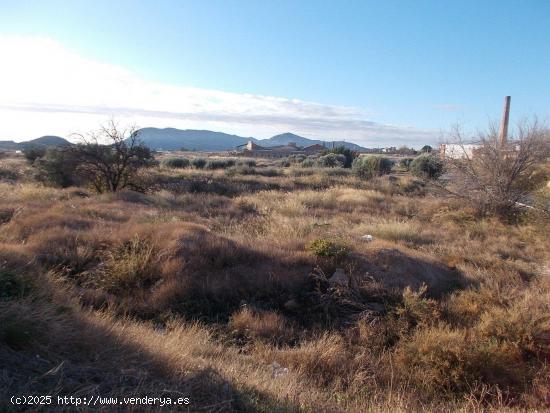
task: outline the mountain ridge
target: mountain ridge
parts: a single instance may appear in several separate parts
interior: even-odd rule
[[[217,151],[231,150],[246,143],[251,140],[260,146],[269,147],[283,145],[293,142],[300,146],[307,146],[316,144],[320,144],[328,147],[335,146],[344,146],[353,150],[364,150],[365,148],[353,143],[342,141],[326,141],[306,138],[289,132],[279,134],[267,139],[259,139],[252,137],[246,137],[214,131],[206,130],[166,128],[162,129],[149,127],[138,130],[138,138],[146,145],[152,149],[161,150],[177,150],[183,148],[190,150]]]
[[[138,130],[138,139],[153,150],[178,150],[182,149],[204,151],[223,151],[232,150],[239,146],[246,144],[250,140],[261,146],[268,147],[286,145],[290,142],[294,142],[297,146],[302,147],[319,144],[328,148],[341,146],[358,151],[367,149],[352,142],[338,141],[330,141],[306,138],[289,132],[282,133],[265,139],[259,139],[252,137],[246,137],[217,131],[194,129],[160,128],[147,127]],[[21,150],[34,146],[67,146],[72,144],[62,137],[51,135],[46,135],[39,138],[17,143],[9,140],[0,141],[0,149],[7,150]]]

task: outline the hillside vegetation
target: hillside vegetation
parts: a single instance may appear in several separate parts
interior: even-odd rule
[[[490,216],[481,216],[463,202],[446,196],[404,170],[389,176],[341,168],[303,167],[289,161],[222,162],[218,159],[158,162],[138,171],[139,192],[127,190],[99,194],[89,185],[59,188],[36,181],[36,168],[22,157],[0,158],[0,396],[1,410],[17,410],[5,401],[13,394],[132,396],[181,394],[190,398],[190,411],[311,412],[509,411],[542,410],[550,408],[550,250],[548,217],[531,210],[511,225]],[[356,161],[356,169],[367,171],[367,162]]]

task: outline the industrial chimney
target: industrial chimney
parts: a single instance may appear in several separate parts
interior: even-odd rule
[[[508,129],[509,119],[510,104],[511,100],[511,96],[506,96],[504,100],[504,105],[503,114],[500,127],[499,135],[499,139],[500,147],[503,148],[506,146],[507,142]]]

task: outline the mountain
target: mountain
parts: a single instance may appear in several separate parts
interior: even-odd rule
[[[23,148],[27,147],[44,146],[58,146],[56,147],[64,146],[68,146],[72,145],[70,142],[63,138],[58,136],[42,136],[42,137],[20,143],[19,146]]]
[[[181,130],[173,128],[168,128],[162,129],[161,128],[143,128],[138,131],[138,138],[146,145],[152,149],[161,150],[177,150],[183,148],[191,150],[214,151],[232,150],[237,146],[245,144],[250,140],[255,138],[248,138],[224,133],[205,130]]]
[[[365,148],[353,143],[342,141],[326,141],[310,139],[299,136],[292,133],[282,133],[284,134],[277,135],[267,139],[260,140],[257,142],[259,145],[268,147],[273,146],[285,145],[290,142],[294,142],[299,146],[303,147],[316,144],[320,144],[325,146],[329,148],[343,146],[352,150],[360,151],[367,149]]]
[[[19,149],[19,144],[13,141],[0,141],[0,150],[15,150]]]
[[[224,133],[205,130],[181,130],[173,128],[167,128],[163,129],[155,128],[143,128],[138,131],[138,137],[143,143],[153,149],[160,150],[177,150],[183,148],[192,150],[209,151],[221,151],[234,149],[238,146],[246,144],[250,139],[259,145],[267,147],[283,145],[293,142],[299,146],[303,147],[315,144],[324,144],[327,148],[331,148],[334,142],[330,141],[313,140],[290,133],[280,134],[267,139],[258,139],[251,137],[243,137]],[[353,150],[364,150],[365,148],[352,143],[341,141],[335,141],[334,146],[344,146]]]
[[[42,136],[42,137],[18,143],[13,141],[0,141],[0,149],[7,150],[20,150],[31,147],[65,146],[69,146],[72,144],[65,139],[57,136]]]

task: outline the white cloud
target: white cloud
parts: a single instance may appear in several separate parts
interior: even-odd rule
[[[124,122],[133,122],[140,126],[212,129],[249,136],[262,137],[289,131],[307,136],[328,139],[344,139],[367,145],[434,142],[436,138],[434,131],[380,124],[367,119],[365,113],[357,108],[327,105],[287,98],[235,93],[181,86],[149,81],[124,68],[85,58],[69,51],[53,40],[33,37],[0,37],[0,54],[2,61],[0,68],[0,139],[23,140],[46,134],[57,134],[63,136],[96,128],[99,123],[112,115]]]

